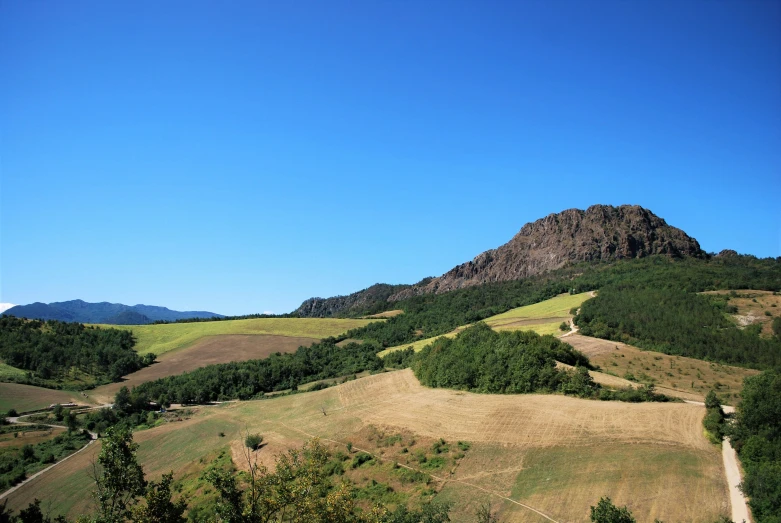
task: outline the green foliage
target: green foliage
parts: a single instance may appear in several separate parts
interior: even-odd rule
[[[405,368],[410,367],[416,353],[412,347],[407,348],[402,350],[396,350],[385,355],[382,359],[383,362],[386,367],[395,368]]]
[[[396,302],[383,302],[374,311],[400,309],[406,312],[382,322],[376,322],[349,332],[347,337],[374,340],[384,347],[394,347],[450,332],[457,327],[473,323],[520,306],[533,304],[566,292],[575,294],[611,285],[630,284],[643,288],[676,289],[690,293],[710,290],[744,288],[771,290],[781,290],[781,261],[774,259],[758,259],[752,256],[700,259],[692,258],[674,259],[664,256],[654,256],[645,258],[597,264],[582,263],[542,275],[522,280],[489,283],[440,294],[421,295]]]
[[[139,445],[133,441],[131,432],[121,428],[109,428],[102,442],[101,450],[98,459],[98,468],[96,476],[96,491],[94,495],[98,506],[98,513],[97,522],[102,523],[112,523],[122,521],[130,517],[131,507],[136,503],[137,497],[144,494],[146,485],[142,468],[137,462],[136,453]]]
[[[575,320],[582,334],[619,341],[672,355],[678,355],[761,369],[781,366],[781,342],[777,339],[765,339],[758,337],[758,331],[742,331],[726,318],[718,306],[708,297],[672,288],[646,288],[634,285],[602,287],[597,297],[583,303],[580,313]]]
[[[259,449],[263,441],[263,436],[259,434],[247,434],[245,441],[245,446],[250,449],[254,451]]]
[[[22,481],[47,465],[63,458],[83,446],[91,439],[89,433],[77,432],[61,434],[49,440],[41,442],[35,445],[25,445],[20,448],[8,447],[0,448],[0,492]],[[33,430],[39,430],[47,428],[42,426],[26,426]],[[7,427],[11,430],[22,430],[27,427]]]
[[[772,324],[772,330],[776,337],[781,338],[781,317],[777,317],[773,319]]]
[[[395,511],[386,513],[379,521],[381,523],[445,523],[450,521],[449,514],[451,506],[447,503],[425,503],[419,510],[410,509],[404,506],[398,507]]]
[[[217,506],[217,514],[220,520],[226,522],[258,523],[268,521],[287,521],[296,523],[379,522],[380,513],[362,514],[354,503],[354,491],[345,482],[337,486],[331,484],[325,467],[329,460],[328,451],[316,440],[312,440],[300,450],[293,450],[277,457],[274,473],[250,460],[248,473],[241,485],[231,472],[211,470],[206,477],[219,494],[220,500]]]
[[[350,465],[352,469],[358,468],[367,463],[372,462],[373,458],[370,454],[363,452],[358,452],[354,457]]]
[[[183,515],[187,507],[186,503],[183,499],[173,502],[171,489],[173,481],[173,473],[169,472],[168,474],[164,474],[160,482],[161,483],[151,482],[147,485],[144,497],[145,503],[134,508],[132,512],[132,521],[135,523],[184,523],[187,521]]]
[[[329,338],[309,347],[299,347],[295,353],[289,354],[276,353],[263,360],[254,360],[207,366],[182,375],[172,376],[143,384],[133,389],[133,393],[148,401],[166,398],[178,403],[188,404],[230,399],[249,399],[264,393],[292,388],[304,383],[351,374],[367,370],[374,371],[383,369],[383,363],[376,355],[379,349],[374,343],[350,343],[342,347],[337,346],[335,339]]]
[[[582,379],[556,369],[556,361],[588,365],[587,359],[569,346],[550,336],[540,336],[532,332],[496,332],[482,322],[464,330],[454,338],[440,337],[420,352],[412,365],[418,379],[427,386],[461,389],[490,393],[508,393],[553,392],[566,388],[570,392],[591,394],[577,389],[577,384]]]
[[[614,505],[609,497],[601,497],[596,507],[591,505],[590,514],[590,518],[592,522],[599,523],[636,523],[636,519],[632,515],[626,506],[622,507],[618,507]]]
[[[749,505],[757,523],[778,522],[781,511],[781,374],[777,371],[766,371],[756,376],[746,378],[741,395],[743,399],[738,406],[736,420],[729,432],[734,446],[738,451],[746,473],[743,481],[742,488],[749,498]]]
[[[0,321],[0,358],[9,365],[32,372],[30,379],[15,380],[48,387],[56,386],[57,381],[67,380],[74,370],[86,379],[85,386],[117,381],[122,377],[145,366],[145,362],[133,349],[135,341],[131,333],[125,330],[85,327],[83,324],[19,319],[12,316],[1,316]]]

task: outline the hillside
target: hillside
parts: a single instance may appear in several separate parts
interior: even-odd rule
[[[461,288],[491,282],[522,279],[560,268],[571,263],[609,261],[644,257],[655,255],[704,257],[704,253],[696,240],[681,230],[670,226],[664,220],[648,210],[638,206],[623,205],[618,207],[603,205],[593,205],[586,210],[570,209],[527,224],[506,244],[480,254],[471,261],[457,266],[440,277],[404,290],[390,297],[389,301],[397,301],[417,294],[442,293]]]
[[[377,312],[389,307],[388,302],[394,302],[425,294],[438,294],[486,283],[518,280],[540,275],[573,264],[584,262],[605,262],[661,255],[677,258],[686,257],[706,258],[698,242],[683,231],[671,226],[651,211],[638,206],[624,205],[620,206],[594,205],[585,210],[570,209],[527,224],[506,244],[478,255],[472,261],[459,265],[438,278],[426,278],[417,284],[393,286],[378,284],[350,295],[325,299],[313,298],[304,302],[293,314],[309,317],[323,317]],[[399,288],[389,294],[391,288]]]
[[[245,432],[264,434],[267,445],[258,455],[263,464],[273,464],[272,457],[316,436],[343,453],[351,442],[353,454],[363,448],[377,457],[371,462],[360,465],[352,476],[347,462],[347,476],[363,494],[389,484],[403,501],[408,490],[426,488],[436,501],[453,501],[452,522],[474,521],[474,511],[480,503],[492,502],[502,521],[541,521],[526,505],[558,521],[580,521],[600,496],[608,495],[620,504],[628,504],[639,521],[715,521],[723,511],[723,502],[727,495],[719,451],[702,436],[702,408],[691,404],[599,402],[554,395],[490,395],[423,387],[409,370],[366,377],[324,390],[269,400],[228,403],[218,407],[193,409],[178,422],[171,422],[134,434],[141,445],[139,455],[145,471],[154,479],[173,469],[176,478],[198,477],[222,448],[239,465]],[[9,506],[17,511],[37,497],[51,503],[52,514],[80,515],[90,510],[92,451],[80,454],[63,466],[8,496]],[[462,460],[442,459],[431,447],[440,437],[455,448],[456,442],[469,442],[470,448]],[[411,476],[394,462],[422,472]]]
[[[55,302],[47,304],[39,302],[27,305],[18,305],[6,310],[4,314],[30,319],[53,320],[71,322],[113,324],[119,325],[132,324],[147,324],[156,321],[174,321],[183,319],[196,318],[224,317],[221,315],[206,311],[176,311],[163,307],[138,304],[134,306],[107,302],[91,303],[80,300],[71,300],[63,302]]]
[[[410,287],[410,285],[392,285],[379,283],[360,291],[344,296],[337,296],[325,299],[317,297],[311,298],[303,302],[299,308],[292,313],[302,317],[328,317],[349,314],[356,311],[361,314],[370,314],[374,312],[378,304],[384,304],[390,296],[394,295]]]

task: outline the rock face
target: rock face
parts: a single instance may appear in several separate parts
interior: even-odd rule
[[[457,266],[438,278],[427,278],[414,285],[394,286],[379,284],[350,295],[325,299],[313,298],[306,301],[294,312],[301,316],[322,317],[348,313],[352,310],[364,310],[373,305],[396,301],[422,294],[442,293],[483,283],[522,279],[562,267],[570,263],[607,261],[656,255],[706,257],[696,240],[677,228],[668,225],[665,221],[648,210],[638,206],[623,205],[618,207],[603,205],[593,205],[586,210],[570,209],[527,224],[505,245],[482,253],[469,262]]]
[[[570,209],[527,224],[507,243],[498,248],[484,252],[469,262],[459,265],[440,277],[433,279],[424,285],[416,285],[390,296],[389,301],[396,301],[419,294],[442,293],[482,283],[521,279],[556,269],[570,263],[589,261],[608,261],[661,254],[676,257],[690,256],[699,257],[705,255],[697,241],[679,229],[669,226],[665,221],[648,210],[638,206],[623,205],[618,207],[603,205],[593,205],[586,210]]]
[[[311,298],[303,302],[293,313],[301,317],[330,317],[356,310],[365,310],[377,303],[386,303],[389,297],[411,286],[408,285],[391,285],[378,283],[366,289],[351,294],[347,296],[339,296],[328,298]]]

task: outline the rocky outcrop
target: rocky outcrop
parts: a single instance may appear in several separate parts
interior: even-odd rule
[[[482,253],[469,262],[459,265],[438,278],[427,278],[414,285],[395,286],[378,284],[348,296],[339,296],[327,299],[313,298],[304,302],[294,313],[301,316],[322,317],[348,314],[352,311],[362,311],[384,305],[390,308],[388,303],[421,294],[442,293],[483,283],[522,279],[560,268],[571,263],[609,261],[654,255],[706,257],[697,241],[679,229],[671,226],[650,211],[639,206],[624,205],[620,206],[594,205],[585,210],[570,209],[527,224],[505,245]]]
[[[623,205],[618,207],[603,205],[593,205],[586,210],[570,209],[527,224],[506,245],[482,253],[469,262],[460,265],[423,285],[416,285],[390,296],[389,301],[396,301],[419,294],[440,293],[483,283],[521,279],[540,274],[572,263],[588,261],[608,261],[662,254],[675,257],[691,256],[700,257],[705,256],[697,241],[679,229],[668,225],[665,221],[648,210],[638,206]]]
[[[339,296],[328,298],[311,298],[303,302],[292,314],[302,317],[330,317],[347,314],[353,311],[367,311],[379,303],[386,303],[391,295],[402,291],[411,286],[407,285],[376,284],[368,288],[345,296]]]

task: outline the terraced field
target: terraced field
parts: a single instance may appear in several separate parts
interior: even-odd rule
[[[266,400],[225,404],[219,407],[203,408],[188,420],[137,433],[142,463],[152,479],[171,469],[176,473],[224,445],[240,446],[244,430],[263,433],[269,444],[261,451],[268,458],[315,435],[343,448],[370,427],[413,434],[419,437],[472,442],[472,449],[457,468],[432,473],[439,499],[455,501],[453,521],[472,521],[477,502],[489,499],[505,521],[549,521],[525,506],[538,510],[554,521],[587,521],[589,506],[606,494],[621,504],[628,503],[639,521],[650,521],[657,517],[670,521],[712,521],[729,510],[719,451],[703,437],[701,422],[705,409],[691,404],[634,404],[592,401],[553,395],[484,395],[422,387],[409,369],[363,378],[321,391]],[[8,505],[13,508],[24,506],[34,497],[53,500],[53,515],[63,510],[75,515],[87,505],[90,450],[75,458],[65,467],[12,494]]]

